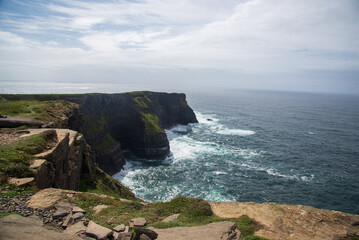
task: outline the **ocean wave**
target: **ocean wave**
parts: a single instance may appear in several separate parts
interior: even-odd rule
[[[199,112],[195,112],[197,119],[201,125],[202,126],[204,126],[205,130],[207,129],[214,133],[222,135],[230,135],[243,136],[247,136],[255,134],[255,132],[251,130],[237,129],[231,129],[220,123],[219,124],[219,120],[215,115],[211,114],[204,114]]]
[[[232,135],[243,136],[247,136],[255,134],[255,132],[250,130],[234,129],[227,129],[229,128],[217,131],[218,134],[227,135]]]
[[[309,182],[313,180],[315,176],[316,175],[312,174],[308,177],[309,176],[298,176],[294,174],[295,175],[288,175],[280,173],[276,170],[272,168],[267,168],[255,166],[253,166],[243,163],[245,164],[241,164],[241,166],[246,168],[249,169],[257,171],[265,172],[269,175],[283,178],[292,180],[296,180],[300,181]]]

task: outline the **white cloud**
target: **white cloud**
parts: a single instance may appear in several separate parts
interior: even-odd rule
[[[359,5],[353,0],[338,1],[334,0],[247,0],[243,1],[229,0],[225,1],[207,0],[190,1],[186,0],[175,1],[153,0],[131,2],[127,1],[95,2],[65,0],[45,5],[46,14],[32,15],[24,22],[20,14],[7,14],[1,26],[6,26],[14,29],[0,32],[1,50],[1,62],[5,67],[7,63],[15,70],[17,58],[22,66],[27,62],[32,66],[42,68],[46,67],[59,69],[74,66],[95,66],[104,68],[112,67],[117,70],[135,67],[150,69],[166,69],[182,68],[191,70],[202,69],[215,69],[241,74],[259,74],[276,76],[281,75],[288,76],[307,71],[356,71],[359,67]]]

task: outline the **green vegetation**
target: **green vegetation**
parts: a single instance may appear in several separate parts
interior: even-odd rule
[[[50,101],[9,101],[3,98],[0,102],[0,114],[3,115],[15,116],[35,119],[43,121],[54,122],[58,122],[61,118],[66,116],[74,108],[78,108],[77,104],[62,100]]]
[[[1,218],[11,215],[20,215],[20,214],[13,212],[11,213],[0,213],[0,218]]]
[[[92,174],[89,176],[81,178],[80,183],[79,189],[81,192],[85,192],[101,194],[118,198],[121,197],[129,199],[135,199],[134,195],[130,190],[119,183],[113,178],[109,175],[104,172],[99,167],[95,166],[92,170]]]
[[[254,223],[247,215],[243,215],[236,219],[236,221],[238,230],[241,232],[244,237],[240,239],[247,240],[266,240],[266,238],[261,237],[254,235],[253,235],[255,230]]]
[[[94,148],[98,151],[99,151],[103,150],[111,146],[115,143],[115,141],[108,132],[107,132],[103,139],[101,143]]]
[[[33,155],[37,154],[44,151],[48,146],[47,136],[48,132],[44,132],[39,134],[33,135],[23,139],[21,139],[9,145],[0,146],[0,175],[4,175],[12,177],[26,177],[33,176],[33,173],[28,169],[29,161],[34,158]]]
[[[0,188],[0,198],[7,197],[14,197],[18,195],[22,196],[20,195],[32,194],[38,191],[37,187],[35,186],[17,187],[14,186],[9,184],[2,184]]]
[[[149,113],[141,112],[141,118],[145,125],[145,127],[146,135],[151,136],[158,134],[163,132],[163,131],[161,127],[159,119],[155,114],[151,113]]]
[[[134,100],[135,102],[143,108],[149,109],[147,108],[149,108],[148,103],[152,102],[151,101],[147,96],[142,97],[138,96],[140,97],[135,97]]]
[[[243,216],[239,217],[236,223],[239,230],[244,236],[253,235],[254,231],[254,227],[250,218],[246,215],[241,215]]]
[[[175,198],[169,202],[149,203],[145,205],[141,204],[138,200],[131,202],[122,202],[115,198],[103,197],[90,194],[83,194],[78,197],[69,200],[73,201],[88,212],[88,217],[92,219],[100,224],[108,227],[112,227],[120,223],[126,223],[131,219],[135,217],[145,217],[148,224],[158,227],[187,226],[196,226],[218,221],[224,221],[221,218],[214,216],[210,206],[206,201],[199,199],[189,198],[181,196]],[[177,213],[181,213],[177,221],[170,223],[165,223],[159,222],[166,217]],[[108,205],[111,206],[103,210],[98,214],[96,216],[91,208],[100,204]]]

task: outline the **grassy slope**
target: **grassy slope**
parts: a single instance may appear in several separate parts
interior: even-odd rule
[[[253,240],[258,239],[266,239],[253,235],[254,230],[253,221],[246,216],[243,216],[237,219],[226,219],[218,217],[214,215],[209,204],[204,200],[179,196],[168,202],[149,203],[146,205],[142,205],[138,200],[131,202],[122,202],[115,198],[103,197],[90,194],[83,194],[69,200],[75,203],[82,208],[86,210],[87,217],[104,226],[111,228],[119,224],[123,223],[127,225],[130,219],[137,217],[144,217],[147,222],[147,226],[152,226],[158,228],[166,228],[184,226],[198,226],[221,221],[231,221],[237,223],[237,227],[244,235],[241,239]],[[162,222],[163,219],[169,216],[177,213],[181,213],[178,219],[169,223]],[[108,205],[109,207],[102,210],[97,214],[94,214],[93,206],[102,205]]]
[[[63,117],[66,117],[67,113],[71,112],[72,108],[78,108],[77,104],[62,100],[48,101],[9,101],[1,97],[0,102],[0,115],[16,116],[35,119],[43,121],[52,122],[56,122]]]
[[[42,152],[47,148],[48,144],[46,137],[46,132],[37,134],[17,141],[9,145],[4,146],[0,146],[0,175],[4,175],[12,177],[26,177],[33,176],[33,174],[28,168],[30,160],[34,158],[33,155]]]
[[[133,98],[133,99],[137,106],[136,107],[137,110],[140,115],[141,119],[145,126],[146,135],[148,136],[152,136],[163,132],[158,116],[154,114],[151,110],[149,106],[151,105],[151,100],[146,96],[138,96]]]

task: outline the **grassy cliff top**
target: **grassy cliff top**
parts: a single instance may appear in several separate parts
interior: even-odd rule
[[[74,108],[79,108],[79,104],[72,103],[64,100],[44,101],[32,101],[28,100],[14,101],[10,101],[4,98],[0,98],[0,115],[12,116],[28,118],[35,119],[43,121],[51,122],[55,122],[62,118],[66,117]]]

